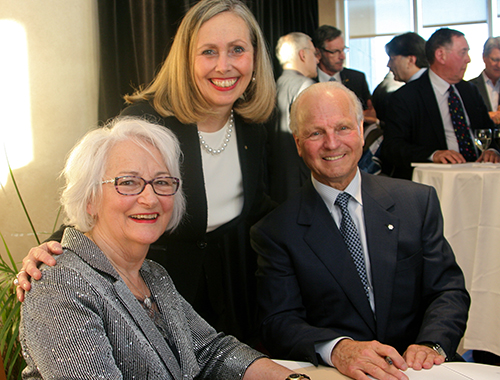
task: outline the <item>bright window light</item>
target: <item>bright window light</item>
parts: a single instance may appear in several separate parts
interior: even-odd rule
[[[0,54],[2,58],[0,62],[0,82],[1,86],[0,97],[0,113],[1,117],[0,126],[0,182],[3,187],[8,179],[8,162],[13,170],[25,166],[33,160],[33,148],[31,122],[27,40],[25,28],[17,22],[10,20],[0,19]]]

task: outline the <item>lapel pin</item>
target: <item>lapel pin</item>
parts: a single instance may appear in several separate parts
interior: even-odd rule
[[[388,224],[387,227],[391,232],[394,228],[395,227],[391,224]]]

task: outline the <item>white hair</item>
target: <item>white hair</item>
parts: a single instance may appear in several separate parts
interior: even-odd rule
[[[290,129],[294,135],[298,135],[298,131],[301,123],[305,121],[301,119],[302,108],[300,105],[303,97],[310,93],[321,96],[327,93],[331,93],[338,90],[344,92],[348,98],[351,104],[351,109],[354,113],[357,121],[358,129],[363,119],[363,109],[360,101],[354,92],[349,89],[342,84],[334,81],[315,83],[304,90],[299,94],[291,106],[290,117]]]
[[[312,40],[308,35],[300,32],[293,32],[283,36],[278,40],[276,48],[276,56],[282,66],[288,63],[293,63],[298,57],[299,51],[303,49],[308,48],[308,42]]]
[[[61,196],[61,202],[68,218],[67,223],[83,232],[87,232],[93,228],[95,220],[87,211],[87,205],[91,203],[98,204],[102,198],[102,182],[111,148],[119,142],[129,140],[134,142],[152,154],[151,146],[158,149],[171,176],[181,179],[180,172],[180,162],[182,153],[176,136],[169,129],[139,118],[125,117],[115,119],[106,125],[88,132],[75,146],[70,152],[62,173],[66,183]],[[182,180],[175,196],[173,214],[167,226],[166,231],[175,229],[179,224],[184,214],[185,208],[185,199],[182,189]]]

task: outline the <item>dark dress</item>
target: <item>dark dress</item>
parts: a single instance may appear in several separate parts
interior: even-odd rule
[[[161,117],[148,102],[138,102],[122,110],[121,116],[146,116],[150,120],[165,126],[174,132],[179,140],[183,156],[181,167],[183,186],[187,202],[186,215],[183,222],[172,234],[165,234],[155,243],[151,245],[148,257],[164,266],[171,276],[176,287],[186,300],[217,330],[234,335],[242,341],[253,344],[257,335],[256,321],[257,316],[255,280],[256,262],[256,255],[250,245],[249,236],[249,228],[271,210],[274,205],[264,193],[264,154],[266,135],[263,125],[247,124],[235,113],[235,124],[244,195],[244,204],[240,215],[213,231],[207,233],[207,202],[203,175],[201,149],[196,125],[184,125],[174,117]]]

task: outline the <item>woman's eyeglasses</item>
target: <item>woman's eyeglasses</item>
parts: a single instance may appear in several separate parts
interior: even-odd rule
[[[111,179],[102,181],[102,184],[113,183],[117,192],[122,195],[137,195],[143,192],[147,184],[150,184],[157,195],[164,196],[170,196],[175,194],[179,188],[180,180],[179,178],[167,176],[161,176],[148,181],[138,176],[121,176]]]

